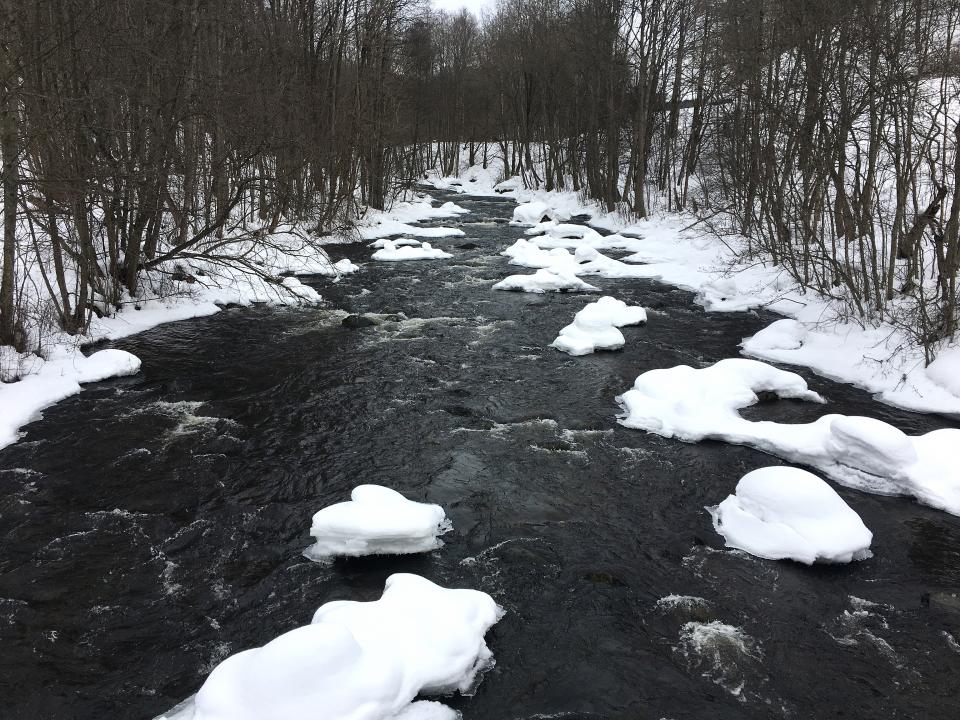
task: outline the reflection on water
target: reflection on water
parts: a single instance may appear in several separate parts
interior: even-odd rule
[[[149,718],[191,695],[218,660],[308,621],[318,605],[331,599],[375,599],[391,572],[414,572],[446,585],[484,589],[509,611],[487,638],[498,662],[472,698],[450,700],[470,720],[638,718],[896,717],[953,718],[960,626],[960,519],[899,499],[838,490],[875,533],[874,558],[846,567],[812,567],[764,561],[724,549],[703,508],[722,500],[746,471],[780,461],[746,448],[713,443],[688,445],[619,427],[614,399],[644,370],[735,357],[740,340],[772,319],[754,314],[704,314],[686,293],[646,281],[598,281],[623,300],[654,309],[648,326],[628,329],[625,350],[573,359],[546,347],[590,297],[492,293],[488,285],[513,271],[497,253],[523,233],[501,222],[513,211],[508,200],[458,198],[473,214],[462,217],[468,237],[435,241],[456,255],[449,263],[374,264],[334,285],[318,280],[329,309],[238,309],[160,328],[116,344],[142,357],[142,374],[94,386],[45,412],[23,441],[0,452],[0,687],[4,718]],[[353,559],[322,566],[303,559],[311,514],[365,482],[385,484],[413,498],[443,504],[456,527],[441,551],[422,556]],[[811,376],[811,386],[831,399],[830,412],[872,415],[915,434],[945,422],[879,405],[859,391]],[[755,416],[802,423],[825,409],[781,400],[749,411]],[[365,263],[370,250],[347,244],[331,251]]]

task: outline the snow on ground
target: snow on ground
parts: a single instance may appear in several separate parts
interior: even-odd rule
[[[758,402],[758,393],[769,393],[781,398],[825,402],[820,396],[809,390],[802,377],[755,360],[734,358],[700,369],[685,366],[647,371],[638,377],[632,389],[618,398],[626,413],[619,421],[625,426],[689,442],[711,439],[754,447],[787,460],[817,468],[841,484],[874,493],[911,496],[925,504],[960,516],[960,465],[950,457],[960,444],[960,429],[942,429],[911,438],[889,424],[871,418],[828,414],[809,424],[786,424],[769,421],[751,421],[740,417],[738,410]]]
[[[352,556],[420,553],[435,550],[442,546],[439,536],[453,528],[440,505],[411,501],[392,489],[376,485],[360,485],[351,492],[351,500],[326,507],[314,514],[310,532],[316,542],[303,553],[312,560],[324,560],[337,556]]]
[[[803,291],[784,271],[769,262],[743,261],[748,240],[741,237],[715,237],[696,227],[692,217],[664,213],[639,221],[618,212],[608,212],[594,202],[584,203],[577,192],[527,189],[519,176],[498,183],[500,165],[486,169],[466,167],[460,175],[469,182],[433,176],[427,181],[436,187],[478,195],[506,196],[521,202],[514,215],[514,222],[531,225],[528,234],[541,236],[530,239],[541,251],[559,248],[574,250],[585,245],[599,251],[615,249],[631,252],[620,265],[636,265],[620,275],[598,272],[603,277],[636,277],[653,279],[697,293],[697,300],[706,310],[716,312],[742,311],[764,307],[797,321],[805,332],[805,344],[792,347],[769,347],[768,339],[744,342],[744,354],[808,367],[831,379],[856,385],[874,394],[879,401],[915,411],[960,415],[960,348],[940,352],[947,357],[937,369],[925,368],[924,354],[905,333],[884,322],[864,327],[846,318],[840,307],[829,300]],[[566,223],[567,218],[588,214],[590,227]],[[528,254],[540,262],[529,267],[551,268],[544,257]],[[604,229],[615,234],[603,237],[592,228]]]
[[[483,636],[504,614],[489,595],[475,590],[442,588],[417,575],[395,574],[387,579],[382,597],[374,602],[336,601],[320,606],[311,624],[287,632],[262,647],[237,653],[216,666],[196,695],[159,720],[282,720],[321,717],[325,720],[453,720],[458,714],[439,703],[414,701],[418,694],[431,695],[470,691],[477,683],[477,675],[494,663]]]
[[[956,415],[960,404],[960,348],[950,348],[943,350],[929,367],[924,368],[922,358],[916,356],[913,367],[897,377],[891,375],[892,369],[884,370],[884,363],[893,351],[887,348],[893,338],[889,327],[861,327],[853,324],[823,328],[791,319],[782,319],[742,342],[743,352],[750,356],[773,361],[806,366],[819,374],[841,381],[858,378],[855,384],[877,395],[879,400],[907,409]],[[864,373],[872,366],[878,370],[876,374]]]
[[[599,292],[600,289],[581,280],[573,274],[559,268],[554,267],[537,270],[533,275],[511,275],[491,287],[495,290],[519,291],[534,293],[557,292]]]
[[[398,246],[390,240],[386,240],[381,248],[375,251],[371,256],[373,260],[393,262],[402,261],[444,259],[453,257],[453,255],[442,250],[434,248],[427,242],[418,243],[414,245],[407,243]]]
[[[573,323],[562,328],[558,336],[550,346],[574,356],[584,355],[600,350],[614,350],[624,346],[626,340],[618,327],[646,323],[647,317],[645,309],[638,306],[627,306],[625,302],[607,296],[587,305],[576,313]]]
[[[846,563],[868,557],[872,536],[857,513],[849,507],[827,483],[811,473],[797,468],[773,466],[754,470],[743,477],[737,485],[736,491],[717,506],[709,508],[716,531],[723,536],[728,547],[740,549],[753,555],[772,560],[791,559],[808,565],[817,562]]]

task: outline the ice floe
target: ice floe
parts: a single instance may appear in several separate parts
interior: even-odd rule
[[[772,560],[789,559],[808,564],[816,562],[846,563],[868,557],[872,535],[856,512],[850,508],[828,484],[812,473],[796,468],[775,466],[762,468],[748,473],[737,484],[736,491],[717,506],[709,509],[717,532],[723,535],[728,547],[740,549],[756,556]]]
[[[545,268],[536,271],[533,275],[511,275],[491,287],[495,290],[519,291],[534,293],[557,292],[600,292],[599,288],[583,281],[575,275],[557,268]]]
[[[385,240],[381,248],[372,254],[372,259],[379,261],[398,261],[421,260],[444,259],[453,257],[451,254],[437,248],[433,248],[428,242],[416,242],[412,244],[405,242],[399,245],[390,240]]]
[[[629,306],[623,302],[607,295],[594,302],[587,305],[575,315],[574,321],[563,328],[551,346],[563,352],[576,356],[588,354],[598,350],[613,350],[623,347],[625,340],[619,327],[644,323],[647,319],[646,311],[640,306]]]
[[[755,360],[726,359],[701,370],[686,366],[648,371],[638,377],[632,389],[618,398],[626,413],[619,421],[625,426],[690,442],[712,439],[747,445],[794,462],[812,466],[842,484],[873,493],[912,496],[922,503],[960,516],[960,464],[953,460],[954,449],[960,445],[960,429],[942,429],[912,438],[891,425],[872,418],[828,414],[809,424],[794,424],[745,420],[737,411],[758,402],[758,393],[773,393],[776,397],[824,402],[800,376]]]
[[[237,653],[217,665],[196,695],[160,719],[164,720],[284,720],[320,717],[327,720],[453,720],[457,713],[438,703],[413,700],[420,694],[433,695],[472,691],[479,673],[494,664],[483,636],[502,615],[502,611],[490,596],[477,590],[443,588],[421,577],[407,573],[389,576],[381,599],[372,602],[336,601],[320,606],[310,625],[291,630],[261,647]]]
[[[304,553],[309,559],[322,560],[337,556],[358,556],[380,554],[407,554],[433,551],[443,545],[438,536],[453,528],[440,505],[411,501],[396,491],[382,486],[368,484],[355,487],[351,494],[351,500],[335,504],[322,509],[314,515],[310,532],[316,541]]]

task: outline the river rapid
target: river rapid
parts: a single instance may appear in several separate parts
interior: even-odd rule
[[[376,599],[391,572],[415,572],[443,585],[489,592],[508,612],[486,637],[497,661],[472,697],[446,699],[469,720],[832,718],[957,718],[960,653],[960,519],[909,501],[836,488],[874,533],[873,558],[846,566],[809,566],[763,560],[725,549],[704,508],[722,501],[745,472],[782,461],[750,449],[712,442],[691,445],[620,427],[615,400],[642,371],[681,364],[702,365],[738,355],[738,343],[776,318],[764,313],[706,314],[690,294],[653,281],[589,279],[606,293],[649,309],[649,324],[625,329],[625,350],[572,358],[546,346],[592,296],[491,292],[492,283],[518,270],[497,254],[523,233],[506,223],[515,205],[507,199],[439,195],[471,210],[456,220],[467,236],[430,241],[456,256],[442,262],[372,263],[362,244],[331,246],[331,256],[367,264],[335,285],[320,277],[313,284],[329,303],[321,309],[231,308],[211,317],[169,324],[114,344],[144,361],[140,375],[87,386],[82,393],[45,411],[20,442],[0,452],[0,717],[12,720],[148,720],[192,694],[219,660],[308,622],[317,606],[334,599]],[[384,484],[412,498],[442,504],[455,525],[443,548],[427,555],[343,560],[322,566],[304,558],[311,515],[363,483]],[[881,405],[859,390],[800,371],[830,406],[776,400],[748,409],[749,417],[801,423],[828,412],[874,416],[915,435],[951,423]]]

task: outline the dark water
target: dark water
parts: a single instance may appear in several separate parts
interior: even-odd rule
[[[688,445],[618,427],[614,400],[643,370],[736,357],[738,342],[772,319],[751,314],[704,314],[686,293],[648,281],[597,281],[607,291],[652,310],[648,327],[625,329],[626,350],[574,359],[545,347],[590,297],[490,292],[488,285],[512,271],[496,253],[521,231],[484,220],[510,217],[512,202],[457,198],[474,213],[463,218],[467,237],[435,241],[457,255],[448,263],[373,264],[338,285],[316,282],[332,307],[354,312],[403,313],[410,319],[362,328],[344,327],[330,310],[229,310],[210,318],[167,325],[117,344],[143,358],[141,375],[96,385],[45,412],[23,441],[0,452],[0,717],[21,719],[151,718],[193,693],[217,661],[308,621],[317,606],[332,599],[375,599],[390,572],[416,572],[445,585],[485,589],[509,611],[487,637],[498,661],[473,698],[450,699],[467,720],[722,718],[957,718],[960,616],[960,519],[903,500],[838,490],[875,533],[874,558],[844,567],[803,567],[724,551],[703,507],[722,500],[745,472],[780,461],[751,450],[714,443]],[[358,483],[379,483],[445,506],[456,527],[443,549],[427,556],[351,560],[324,567],[302,559],[312,512],[345,497]],[[885,408],[857,390],[809,376],[835,412],[872,415],[914,434],[943,426],[945,421]],[[740,628],[744,636],[698,647],[680,638],[684,623],[713,621]],[[825,410],[783,400],[751,411],[756,417],[805,422]],[[703,598],[678,609],[657,604],[670,593]],[[366,261],[369,249],[341,245],[332,254]]]

